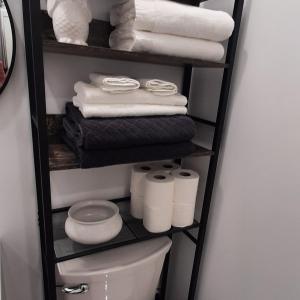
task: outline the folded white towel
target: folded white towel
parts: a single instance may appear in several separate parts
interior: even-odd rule
[[[136,90],[130,93],[118,94],[113,94],[105,92],[94,85],[82,82],[78,82],[74,85],[74,89],[77,94],[73,99],[73,104],[79,107],[80,103],[85,104],[145,104],[162,105],[185,106],[187,103],[187,98],[180,94],[173,95],[167,96],[159,96],[145,90],[141,89]]]
[[[90,73],[89,77],[92,83],[96,86],[102,89],[103,91],[113,93],[122,93],[131,92],[139,88],[140,87],[140,83],[138,81],[128,77],[123,76],[119,76],[107,75],[95,73]]]
[[[144,52],[191,58],[212,61],[220,61],[224,55],[224,48],[222,44],[216,42],[192,38],[189,38],[171,35],[154,33],[151,32],[139,31],[134,30],[132,26],[132,22],[129,22],[121,26],[120,26],[111,33],[109,42],[111,48],[120,50],[129,51]]]
[[[152,94],[163,96],[167,96],[174,95],[178,93],[178,89],[176,84],[162,80],[158,79],[140,79],[140,86],[148,91],[154,93]]]
[[[110,104],[112,105],[106,104],[80,104],[79,109],[85,118],[98,117],[106,118],[111,117],[131,117],[142,116],[165,115],[179,115],[177,114],[183,115],[187,113],[187,108],[183,106],[154,105],[134,104]]]
[[[187,37],[210,40],[219,42],[228,39],[232,34],[234,27],[234,21],[228,13],[221,11],[217,11],[178,3],[170,1],[158,0],[129,0],[120,4],[116,4],[112,8],[110,16],[111,23],[114,27],[125,23],[130,20],[134,20],[134,26],[136,30],[177,35]]]

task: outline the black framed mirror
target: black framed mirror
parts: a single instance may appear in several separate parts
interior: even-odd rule
[[[13,69],[15,61],[16,51],[16,43],[15,30],[12,15],[8,5],[7,0],[0,0],[0,95],[7,85],[10,79]]]

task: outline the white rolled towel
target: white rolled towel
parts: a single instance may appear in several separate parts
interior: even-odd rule
[[[192,38],[183,37],[172,35],[155,33],[143,31],[138,31],[133,29],[132,22],[130,22],[116,28],[111,34],[109,41],[111,48],[119,50],[128,51],[143,52],[190,58],[212,61],[220,61],[224,55],[224,49],[223,45],[217,42]]]
[[[186,5],[170,1],[160,0],[129,0],[113,6],[110,15],[111,25],[116,26],[126,23],[130,20],[134,20],[134,26],[136,30],[176,35],[185,37],[189,37],[199,39],[203,39],[220,42],[229,38],[233,32],[234,26],[234,21],[228,13],[221,11],[212,10],[204,8]]]
[[[131,92],[136,90],[140,87],[140,83],[136,80],[125,76],[117,76],[94,73],[90,73],[89,77],[92,83],[96,86],[102,89],[103,91],[115,94],[116,93],[122,93]]]
[[[52,19],[53,27],[56,38],[59,42],[66,43],[84,45],[88,45],[86,43],[89,33],[89,24],[92,19],[92,15],[90,10],[88,6],[88,0],[47,0],[47,10],[49,15]]]
[[[167,96],[174,95],[178,93],[178,90],[177,85],[171,82],[166,81],[158,79],[140,79],[139,82],[140,82],[140,86],[148,91],[154,93],[152,94],[163,96]]]
[[[100,117],[104,118],[113,117],[135,117],[139,116],[172,115],[185,115],[187,112],[187,108],[183,106],[154,105],[140,104],[80,104],[79,109],[85,118]]]
[[[108,93],[94,86],[94,85],[82,82],[78,82],[74,84],[74,89],[78,96],[73,97],[73,103],[75,106],[79,106],[82,104],[143,104],[160,105],[164,105],[185,106],[187,103],[187,98],[184,96],[179,94],[168,96],[163,97],[152,93],[145,90],[141,89],[136,90],[130,93],[116,94]]]

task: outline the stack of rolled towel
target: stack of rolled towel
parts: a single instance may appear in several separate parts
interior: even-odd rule
[[[195,124],[187,115],[187,98],[177,92],[177,86],[172,83],[156,79],[146,79],[136,80],[123,76],[113,76],[94,73],[90,75],[91,83],[77,82],[74,87],[76,94],[73,98],[73,103],[66,103],[66,115],[63,121],[64,133],[63,137],[65,141],[79,157],[81,168],[87,168],[131,162],[172,158],[179,158],[190,154],[195,151],[195,145],[190,142],[195,134]]]
[[[220,61],[224,55],[224,48],[221,43],[230,37],[234,28],[234,22],[231,16],[225,12],[211,10],[200,7],[196,7],[165,0],[126,0],[113,6],[111,12],[110,17],[111,25],[116,27],[110,37],[110,44],[111,48],[121,50],[153,53],[207,60],[210,61]]]

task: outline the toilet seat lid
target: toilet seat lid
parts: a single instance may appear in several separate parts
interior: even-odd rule
[[[107,273],[117,272],[132,266],[135,264],[141,264],[146,261],[168,252],[171,246],[172,242],[168,237],[159,238],[150,240],[129,245],[91,255],[62,262],[57,264],[57,266],[60,276],[86,276],[99,275]]]

